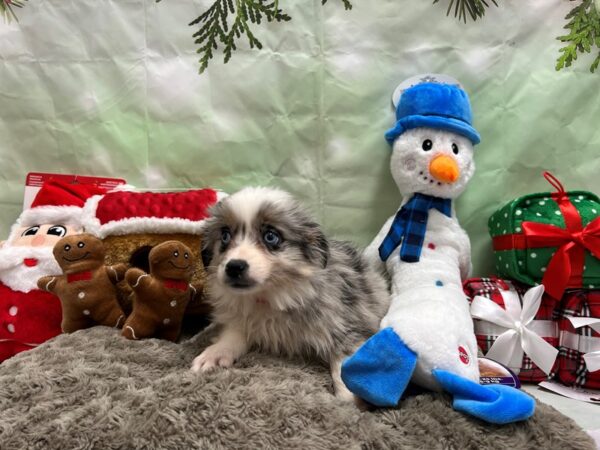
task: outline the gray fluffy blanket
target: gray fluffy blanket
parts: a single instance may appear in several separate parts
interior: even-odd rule
[[[207,342],[207,331],[178,344],[155,340],[132,342],[121,338],[115,330],[102,326],[68,335],[62,335],[34,350],[21,354],[0,364],[0,449],[156,449],[235,448],[352,449],[356,448],[433,449],[594,449],[591,440],[572,421],[547,405],[539,405],[535,416],[528,422],[502,426],[488,425],[453,411],[448,398],[442,395],[426,394],[411,397],[403,401],[398,409],[361,412],[351,405],[341,403],[331,395],[330,379],[325,368],[300,361],[283,360],[254,353],[246,356],[231,369],[198,376],[188,370],[192,360]]]

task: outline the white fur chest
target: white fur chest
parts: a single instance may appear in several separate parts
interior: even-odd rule
[[[242,297],[233,302],[225,296],[213,300],[215,321],[222,324],[228,324],[239,332],[250,346],[269,353],[291,356],[299,356],[314,355],[326,359],[330,356],[328,350],[332,348],[334,344],[331,337],[333,331],[343,333],[341,322],[330,323],[330,329],[323,321],[305,320],[309,317],[302,313],[302,295],[307,296],[314,293],[308,288],[300,297],[285,293],[281,296],[271,296],[268,301],[264,298],[257,299],[252,296]],[[284,305],[292,306],[286,309]]]

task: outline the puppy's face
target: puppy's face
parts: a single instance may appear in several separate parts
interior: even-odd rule
[[[282,191],[264,188],[247,188],[219,202],[213,209],[205,237],[204,257],[210,281],[231,292],[253,294],[272,289],[282,288],[304,279],[327,264],[328,246],[326,239],[318,227],[290,195]]]

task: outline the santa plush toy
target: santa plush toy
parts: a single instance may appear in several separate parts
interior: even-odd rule
[[[85,202],[90,196],[104,193],[104,190],[93,185],[69,184],[54,180],[48,180],[42,187],[36,196],[30,208],[24,211],[13,226],[8,239],[0,244],[0,362],[22,351],[28,350],[61,333],[61,320],[62,314],[60,300],[52,294],[37,289],[37,281],[41,276],[61,274],[61,270],[57,264],[52,252],[54,246],[57,241],[68,234],[74,234],[82,231],[82,208]]]

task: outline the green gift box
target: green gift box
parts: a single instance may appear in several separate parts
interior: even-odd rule
[[[565,288],[600,288],[600,199],[594,194],[584,191],[566,192],[560,182],[550,173],[544,171],[544,177],[556,188],[556,192],[531,194],[517,198],[495,212],[488,221],[489,232],[492,237],[497,273],[499,277],[517,280],[532,285],[543,283],[549,295],[557,299],[561,298]]]

